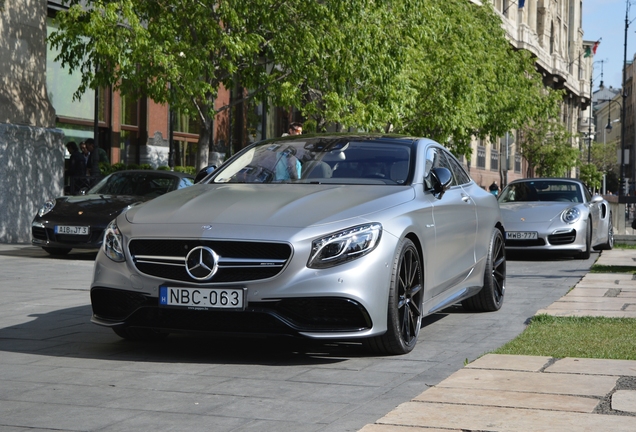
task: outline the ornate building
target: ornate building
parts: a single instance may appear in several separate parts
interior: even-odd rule
[[[537,70],[543,75],[543,81],[546,87],[565,90],[560,120],[574,136],[588,133],[590,124],[589,112],[592,68],[593,57],[585,57],[584,53],[586,44],[583,40],[582,17],[582,0],[529,0],[523,1],[491,0],[495,9],[501,16],[504,29],[511,44],[516,49],[530,51],[536,59]],[[511,131],[505,136],[492,138],[486,141],[474,141],[473,146],[473,156],[470,162],[470,174],[481,186],[487,186],[495,181],[505,184],[513,179],[525,177],[528,171],[527,162],[522,158],[516,143],[516,131]],[[577,138],[573,138],[572,145],[582,148],[584,144]],[[574,177],[575,171],[569,174]]]

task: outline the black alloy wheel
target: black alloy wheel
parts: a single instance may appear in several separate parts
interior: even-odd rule
[[[389,291],[387,322],[387,332],[383,335],[365,340],[365,345],[374,352],[393,355],[409,353],[415,347],[420,330],[422,317],[423,283],[423,274],[420,257],[417,249],[411,240],[404,239],[394,261],[391,284]]]
[[[495,228],[492,233],[486,265],[484,273],[484,284],[481,290],[474,296],[462,301],[462,305],[465,309],[470,311],[489,312],[500,310],[504,300],[506,276],[506,260],[505,243],[503,235],[499,229]]]

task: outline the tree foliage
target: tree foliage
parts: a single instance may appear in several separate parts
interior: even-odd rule
[[[152,98],[198,118],[201,128],[197,166],[205,166],[214,116],[247,99],[268,100],[275,106],[296,106],[319,132],[332,124],[372,131],[387,130],[430,137],[451,146],[455,153],[470,156],[470,137],[500,136],[532,119],[553,115],[561,94],[544,89],[529,53],[513,50],[490,3],[479,6],[465,0],[326,0],[319,2],[292,0],[67,0],[71,9],[58,14],[59,29],[48,40],[59,49],[62,65],[83,74],[78,96],[90,87],[110,86],[126,95]],[[243,97],[221,106],[214,105],[220,88],[244,88]]]
[[[586,163],[580,166],[579,178],[591,189],[598,191],[601,187],[603,175],[597,168],[594,164],[590,163]]]
[[[518,141],[522,153],[528,162],[530,171],[526,174],[529,178],[535,175],[539,177],[563,177],[573,168],[578,165],[579,149],[572,146],[572,136],[563,125],[546,117],[531,121],[522,126],[518,132]]]

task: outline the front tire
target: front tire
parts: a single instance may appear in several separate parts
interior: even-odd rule
[[[467,311],[490,312],[499,310],[503,304],[505,291],[506,271],[506,259],[505,244],[503,235],[499,229],[495,228],[491,237],[484,274],[484,283],[482,289],[475,295],[462,301],[462,305]]]
[[[612,221],[612,217],[611,212],[609,216],[608,225],[607,242],[603,244],[598,247],[598,250],[609,250],[613,249],[614,243],[613,225]]]
[[[586,244],[585,249],[584,251],[579,253],[577,257],[580,259],[585,260],[589,259],[591,255],[591,249],[592,227],[592,223],[590,219],[588,219],[586,229]]]
[[[388,301],[387,330],[385,334],[365,340],[366,347],[376,353],[394,355],[406,354],[413,350],[416,344],[421,325],[422,315],[423,285],[423,273],[420,256],[417,249],[412,241],[408,239],[404,239],[394,260]]]

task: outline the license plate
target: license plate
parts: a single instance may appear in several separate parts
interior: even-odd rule
[[[181,307],[195,310],[218,309],[233,309],[244,310],[246,288],[233,289],[225,288],[189,288],[161,286],[159,296],[159,305],[164,306],[168,306]]]
[[[89,226],[55,226],[55,234],[80,235],[89,235]]]
[[[533,240],[538,238],[538,233],[536,232],[506,232],[506,237],[507,239],[516,240]]]

